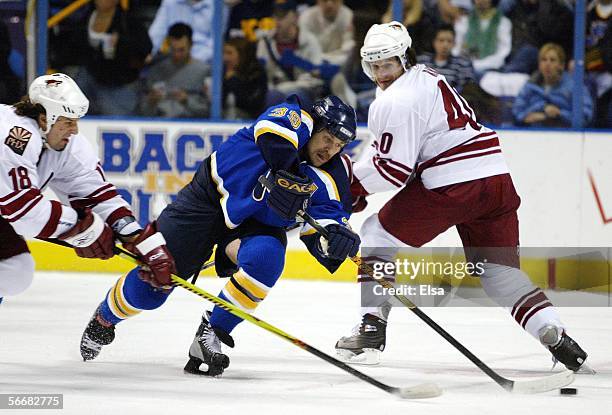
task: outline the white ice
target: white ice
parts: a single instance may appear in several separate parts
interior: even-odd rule
[[[612,308],[562,308],[560,313],[571,334],[589,354],[588,361],[598,375],[579,375],[572,386],[578,388],[578,396],[562,396],[556,391],[535,395],[512,395],[504,391],[407,309],[396,309],[392,312],[383,362],[379,367],[358,367],[369,375],[394,386],[405,386],[425,382],[437,383],[445,392],[441,397],[417,401],[400,400],[361,381],[260,328],[245,322],[233,332],[237,347],[227,350],[232,362],[222,378],[209,378],[183,374],[187,352],[202,311],[211,305],[197,296],[178,287],[162,309],[144,313],[119,325],[115,342],[104,348],[97,360],[85,363],[81,360],[78,347],[81,334],[96,306],[117,277],[103,274],[38,273],[32,287],[20,296],[6,299],[0,307],[0,393],[64,393],[64,414],[241,414],[361,414],[380,415],[394,413],[440,415],[457,414],[612,414]],[[355,284],[281,280],[258,309],[256,315],[325,352],[333,354],[333,345],[340,335],[347,334],[358,319],[358,290]],[[551,366],[550,354],[520,329],[501,308],[426,308],[426,312],[485,362],[506,377],[524,379],[548,374]],[[224,281],[204,278],[198,282],[207,291],[217,293]],[[21,410],[20,414],[49,412]]]

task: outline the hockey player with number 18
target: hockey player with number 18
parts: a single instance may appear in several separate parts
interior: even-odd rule
[[[0,105],[0,176],[0,297],[16,295],[27,289],[33,279],[34,262],[23,237],[54,238],[74,247],[80,257],[107,259],[114,255],[113,250],[116,238],[148,265],[148,273],[167,276],[173,269],[173,261],[166,250],[163,238],[150,224],[143,230],[133,216],[128,203],[120,197],[113,185],[107,181],[90,144],[78,131],[78,120],[87,113],[89,102],[76,83],[66,75],[58,73],[36,78],[29,87],[28,96],[13,106]],[[48,185],[61,201],[51,200],[41,193]]]
[[[519,236],[517,212],[520,202],[504,159],[496,132],[478,123],[470,106],[448,83],[444,77],[426,66],[417,64],[409,33],[401,23],[393,22],[371,26],[360,51],[364,73],[377,85],[376,98],[369,108],[368,127],[374,134],[374,141],[355,165],[351,188],[357,212],[365,207],[365,197],[374,193],[390,190],[399,190],[377,213],[367,218],[361,229],[365,259],[393,262],[398,247],[420,247],[451,227],[456,226],[468,260],[474,263],[484,262],[480,281],[486,293],[499,304],[509,310],[515,321],[546,347],[554,358],[576,372],[584,363],[587,355],[566,332],[557,312],[547,297],[520,269],[518,250]],[[385,345],[387,320],[390,310],[388,298],[379,298],[379,302],[362,306],[362,321],[351,336],[341,338],[336,345],[338,354],[348,360],[376,364]],[[359,278],[367,292],[378,283],[361,274]]]
[[[355,138],[356,123],[354,110],[334,95],[317,101],[312,108],[303,109],[296,95],[285,102],[268,109],[250,126],[236,132],[202,163],[191,182],[179,192],[175,201],[164,209],[157,221],[157,227],[164,236],[176,263],[178,276],[185,279],[197,274],[216,246],[215,265],[217,275],[229,278],[219,297],[250,313],[263,301],[282,273],[287,242],[285,228],[295,224],[297,212],[304,209],[324,226],[331,236],[325,241],[307,223],[302,227],[301,238],[312,255],[331,272],[335,271],[346,258],[357,254],[360,240],[347,224],[351,208],[350,191],[351,163],[347,156],[340,153],[343,147]],[[145,310],[156,309],[165,302],[172,290],[169,279],[156,281],[159,288],[155,289],[139,280],[137,268],[118,280],[103,300],[84,332],[81,344],[81,354],[86,361],[96,358],[103,347],[114,340],[115,325]],[[221,342],[233,347],[232,331],[242,320],[216,305],[211,313],[205,312],[188,353],[189,359],[184,371],[218,377],[229,366],[229,358],[221,350]],[[268,192],[258,181],[263,174],[274,184]]]

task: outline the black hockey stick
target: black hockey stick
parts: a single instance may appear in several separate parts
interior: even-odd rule
[[[411,399],[428,398],[439,396],[442,392],[438,386],[434,384],[423,384],[407,387],[394,387],[381,382],[355,369],[341,361],[323,352],[295,337],[268,323],[250,314],[243,311],[232,304],[218,297],[211,294],[199,287],[192,284],[176,275],[172,275],[171,278],[174,284],[182,287],[222,308],[234,315],[278,336],[325,361],[374,386],[398,397]],[[121,247],[116,246],[114,250],[119,256],[139,265],[138,257]]]
[[[234,315],[278,336],[304,350],[329,363],[368,383],[386,392],[401,398],[410,399],[432,398],[441,395],[442,391],[436,384],[420,384],[408,387],[395,387],[381,382],[355,369],[341,361],[321,351],[297,338],[266,322],[254,316],[243,311],[237,307],[173,274],[171,277],[174,285],[180,286],[220,307]],[[115,254],[135,264],[141,265],[136,255],[119,246],[115,246],[114,249]],[[48,242],[67,247],[72,247],[61,240],[51,239],[42,239]]]
[[[403,295],[399,294],[392,295],[408,308],[429,326],[439,334],[487,375],[507,391],[517,393],[536,393],[548,391],[561,388],[568,385],[574,381],[574,373],[568,370],[541,378],[528,380],[514,380],[508,379],[500,375],[492,369],[470,351],[420,309],[409,299]],[[382,278],[376,278],[372,267],[364,262],[360,256],[357,255],[350,258],[358,267],[361,271],[371,277],[379,284],[386,288],[395,288],[392,283]],[[322,226],[311,216],[306,211],[299,211],[298,216],[310,225],[320,234],[327,239],[329,235],[328,231]],[[272,184],[263,176],[259,176],[259,182],[269,190]]]

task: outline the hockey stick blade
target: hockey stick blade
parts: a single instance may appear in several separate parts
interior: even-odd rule
[[[236,316],[278,336],[304,350],[364,381],[386,392],[398,397],[405,399],[419,399],[436,397],[442,395],[442,391],[436,384],[420,384],[408,387],[394,387],[381,382],[359,371],[339,360],[319,350],[297,338],[266,322],[250,314],[243,311],[232,304],[220,298],[215,296],[177,276],[172,273],[171,278],[174,284],[180,286],[197,295],[209,301]],[[121,257],[135,264],[139,264],[137,257],[130,252],[118,246],[114,246],[115,253]]]
[[[511,383],[507,389],[510,392],[518,394],[532,394],[550,391],[562,388],[572,383],[575,378],[574,372],[568,370],[540,378],[525,380],[517,380],[511,381]]]
[[[403,399],[418,399],[431,398],[439,396],[442,394],[442,390],[435,384],[428,383],[426,384],[421,384],[410,387],[393,387],[389,392]]]

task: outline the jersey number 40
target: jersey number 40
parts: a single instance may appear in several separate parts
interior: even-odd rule
[[[468,123],[473,130],[480,130],[482,126],[477,122],[474,112],[465,99],[458,94],[455,90],[442,80],[439,80],[438,85],[442,94],[445,112],[447,113],[447,120],[450,130],[465,128]]]

